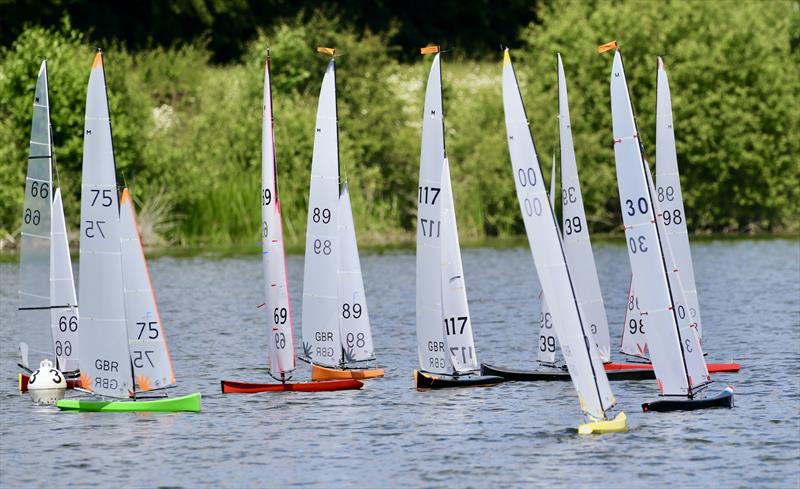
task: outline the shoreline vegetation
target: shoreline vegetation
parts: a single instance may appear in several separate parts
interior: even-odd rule
[[[0,180],[0,261],[8,261],[19,238],[33,91],[41,57],[48,57],[51,109],[58,174],[72,241],[78,233],[85,94],[94,45],[104,46],[118,178],[132,189],[144,244],[151,250],[180,254],[188,250],[248,250],[255,247],[261,226],[259,207],[261,103],[265,50],[270,47],[280,196],[289,251],[303,250],[315,113],[326,58],[315,53],[316,45],[337,47],[337,78],[341,173],[349,181],[360,247],[378,251],[413,248],[423,91],[430,59],[416,55],[411,57],[394,42],[395,27],[376,32],[318,11],[277,21],[243,43],[242,53],[221,63],[208,37],[165,46],[130,47],[122,40],[103,40],[74,27],[66,16],[58,26],[28,26],[8,45],[0,46]],[[725,2],[550,2],[537,6],[534,23],[519,26],[512,50],[543,172],[548,176],[557,140],[556,51],[564,56],[575,145],[588,224],[594,241],[621,235],[620,209],[615,178],[608,86],[611,57],[597,54],[594,47],[616,37],[625,53],[627,71],[645,152],[653,162],[656,55],[664,56],[672,87],[677,149],[689,229],[695,239],[768,235],[796,237],[800,227],[800,134],[800,1],[786,0],[773,3],[747,2],[732,8]],[[444,101],[447,122],[446,143],[451,166],[460,235],[464,244],[517,242],[524,233],[509,163],[502,108],[500,51],[475,52],[455,47],[443,57]]]

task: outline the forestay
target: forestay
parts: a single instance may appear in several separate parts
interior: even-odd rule
[[[646,335],[645,332],[646,315],[642,315],[639,305],[639,300],[636,293],[632,276],[627,297],[625,316],[621,341],[620,352],[628,355],[645,359],[649,358]]]
[[[304,271],[302,316],[304,356],[315,363],[325,366],[337,366],[343,361],[339,326],[338,297],[339,244],[338,233],[339,181],[338,138],[335,81],[335,59],[330,59],[324,76],[318,106],[312,162]]]
[[[262,236],[262,261],[265,308],[267,316],[267,322],[270,326],[267,337],[269,366],[271,374],[277,378],[283,378],[297,367],[293,339],[293,323],[287,277],[282,225],[282,216],[277,185],[277,166],[275,153],[269,51],[266,58],[262,115],[262,168],[261,209],[263,225]]]
[[[582,410],[591,417],[597,419],[607,419],[606,411],[616,403],[599,356],[589,339],[590,334],[584,325],[577,304],[554,214],[548,201],[534,145],[521,96],[507,49],[504,56],[503,79],[503,98],[509,149],[517,193],[530,246],[539,279],[549,304],[556,332],[570,375],[579,397]]]
[[[344,358],[345,362],[360,362],[374,359],[374,350],[366,298],[365,295],[348,185],[345,182],[339,199],[338,230],[340,246],[340,261],[338,277],[339,317],[340,333]]]
[[[449,355],[445,354],[442,302],[441,260],[442,256],[440,238],[441,234],[442,170],[446,155],[444,133],[443,107],[441,92],[441,74],[440,55],[436,54],[431,66],[426,89],[423,118],[418,195],[416,251],[416,327],[419,363],[421,369],[428,372],[448,374],[453,372]]]
[[[539,336],[537,358],[541,364],[551,366],[555,364],[557,345],[556,335],[553,327],[552,316],[549,309],[546,298],[541,288],[539,294],[541,308],[539,326]],[[550,199],[551,208],[555,211],[556,175],[556,162],[554,153],[551,169],[550,192]]]
[[[557,55],[558,75],[559,124],[562,195],[563,246],[584,323],[588,325],[597,347],[600,356],[603,362],[609,362],[611,358],[609,329],[590,239],[580,186],[572,136],[566,82],[561,56]]]
[[[652,194],[650,171],[643,157],[620,54],[618,49],[615,54],[610,84],[616,169],[629,258],[641,310],[647,317],[646,338],[661,393],[667,395],[692,396],[692,389],[709,380],[697,337],[688,325],[679,277],[671,267],[671,253],[668,240],[661,239],[663,223],[656,221],[657,210]],[[681,326],[682,319],[686,327]]]
[[[133,388],[133,382],[125,316],[120,239],[119,208],[111,130],[102,58],[99,51],[94,59],[88,85],[85,122],[82,176],[80,240],[79,297],[81,310],[80,337],[81,348],[80,365],[83,386],[99,395],[122,398],[128,397]]]
[[[448,159],[445,158],[442,165],[441,178],[441,201],[440,212],[441,232],[440,236],[441,250],[441,299],[445,346],[455,373],[467,373],[475,371],[478,367],[471,322],[468,306],[458,234]]]
[[[167,387],[175,383],[174,374],[161,320],[138,230],[134,208],[128,189],[124,189],[121,197],[120,220],[121,246],[125,303],[125,312],[132,365],[134,369],[134,378],[139,391],[145,391]]]
[[[66,227],[60,188],[56,188],[52,208],[52,215],[50,261],[50,319],[55,351],[57,368],[63,371],[71,371],[79,369],[79,315]]]
[[[52,148],[50,126],[47,68],[44,60],[39,71],[35,90],[25,192],[23,205],[21,234],[18,301],[20,329],[24,331],[31,351],[40,356],[52,358],[53,352],[53,338],[49,335],[46,325],[50,323],[50,274],[52,174]]]
[[[684,289],[690,319],[696,326],[697,334],[702,337],[702,324],[689,241],[681,188],[674,134],[670,87],[662,59],[659,56],[657,74],[656,141],[656,198],[661,209],[661,214],[669,243],[675,258],[675,265],[679,272]]]

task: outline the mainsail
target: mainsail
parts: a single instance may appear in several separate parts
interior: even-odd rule
[[[338,274],[339,266],[338,210],[340,194],[337,115],[335,84],[335,59],[330,59],[322,83],[317,114],[310,184],[304,271],[302,315],[303,344],[304,356],[313,362],[325,366],[338,366],[342,361],[342,353],[339,324]]]
[[[597,350],[590,340],[591,334],[580,313],[554,214],[548,200],[525,110],[509,54],[507,49],[504,54],[503,81],[503,98],[509,149],[517,193],[530,246],[541,285],[548,300],[557,336],[572,380],[578,394],[582,410],[590,417],[596,419],[607,419],[606,411],[616,403]]]
[[[40,355],[53,358],[53,338],[49,335],[46,325],[51,323],[50,312],[51,299],[50,294],[51,213],[52,193],[52,143],[51,139],[47,71],[46,61],[42,61],[39,71],[35,91],[25,193],[23,205],[20,256],[18,301],[20,329],[25,331],[30,350]]]
[[[99,51],[94,59],[88,85],[85,118],[81,203],[79,293],[81,310],[80,337],[81,348],[80,361],[82,386],[99,395],[121,398],[128,398],[133,389],[133,375],[126,328],[120,240],[120,219],[111,128],[102,56]]]
[[[125,316],[135,381],[139,391],[144,391],[163,388],[175,384],[175,378],[163,328],[146,261],[139,233],[132,199],[127,188],[122,191],[120,202],[120,230],[125,306]]]
[[[675,143],[670,88],[663,61],[659,56],[657,74],[656,141],[656,196],[668,239],[675,259],[675,266],[678,270],[682,281],[690,319],[696,326],[697,334],[702,337],[702,325],[688,235],[686,219],[682,195]]]
[[[50,261],[50,318],[56,358],[56,365],[63,371],[73,371],[79,369],[79,315],[66,227],[60,189],[57,187],[52,206],[52,215]]]
[[[558,64],[559,124],[562,198],[563,246],[584,323],[588,325],[602,361],[608,363],[611,359],[610,338],[605,308],[600,287],[583,204],[573,143],[565,77],[560,53],[557,57]]]
[[[367,361],[375,358],[368,311],[363,282],[348,185],[345,182],[339,200],[338,229],[340,248],[338,282],[339,314],[340,335],[344,360],[346,363]]]
[[[436,54],[432,63],[427,84],[424,106],[418,194],[416,251],[416,331],[420,369],[432,373],[449,374],[453,372],[450,356],[445,350],[442,304],[442,274],[441,261],[442,257],[441,232],[442,175],[443,163],[446,159],[442,97],[440,55]]]
[[[677,272],[668,239],[663,239],[665,228],[657,203],[653,197],[652,176],[643,155],[624,72],[620,51],[616,50],[610,84],[616,169],[629,258],[641,310],[647,317],[646,338],[661,394],[666,395],[691,396],[698,387],[710,381],[697,334],[690,325],[680,278]]]
[[[261,203],[263,225],[262,234],[262,267],[267,321],[270,326],[267,342],[270,373],[277,378],[283,378],[296,368],[296,361],[293,336],[293,322],[288,285],[282,225],[282,217],[277,185],[277,168],[274,139],[274,134],[269,56],[268,51],[265,67],[264,89],[262,115],[262,174]]]

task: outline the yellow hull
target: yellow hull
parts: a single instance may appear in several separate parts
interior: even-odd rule
[[[352,370],[329,368],[313,364],[311,366],[311,377],[312,381],[332,380],[353,379],[361,380],[380,377],[384,377],[384,369],[379,368],[371,369],[356,369]]]
[[[579,425],[578,429],[578,433],[582,435],[608,433],[626,432],[628,429],[627,422],[627,418],[624,412],[620,412],[613,420],[606,420],[583,424]]]

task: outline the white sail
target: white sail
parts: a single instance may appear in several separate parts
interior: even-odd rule
[[[368,311],[362,276],[348,185],[345,183],[339,200],[338,229],[340,244],[340,261],[338,277],[339,323],[343,353],[345,362],[357,362],[371,360],[375,357]]]
[[[82,177],[80,240],[79,301],[81,311],[79,335],[81,344],[80,365],[83,386],[97,394],[111,397],[126,398],[134,388],[125,317],[120,239],[119,208],[110,120],[102,58],[102,54],[98,52],[94,59],[87,89]]]
[[[138,229],[133,203],[127,188],[122,191],[120,202],[120,232],[126,319],[129,345],[137,391],[145,391],[162,388],[175,384],[175,378],[163,328]]]
[[[553,327],[552,316],[545,296],[541,288],[539,294],[541,309],[539,323],[539,339],[537,345],[537,359],[541,364],[548,365],[554,365],[556,360],[557,342],[555,331]],[[550,192],[550,199],[551,208],[555,211],[556,175],[556,162],[554,153],[551,169]]]
[[[564,250],[581,310],[583,321],[588,325],[602,360],[608,363],[611,359],[611,352],[609,331],[605,308],[600,287],[588,229],[580,186],[572,135],[565,76],[561,58],[558,54],[559,132],[560,142],[562,202],[563,242]]]
[[[659,56],[657,75],[656,140],[656,198],[661,209],[661,215],[675,260],[675,264],[681,278],[691,320],[696,324],[697,334],[702,336],[702,324],[690,248],[679,174],[674,133],[670,90],[667,76],[662,59]]]
[[[559,343],[572,380],[578,394],[582,411],[594,419],[607,419],[606,411],[616,403],[598,353],[591,341],[588,325],[583,322],[573,288],[554,214],[548,200],[521,96],[507,49],[504,56],[503,79],[503,98],[509,149],[517,193],[530,246],[540,283],[547,297]]]
[[[445,158],[442,165],[441,178],[441,219],[441,232],[440,236],[441,250],[441,300],[445,345],[454,373],[467,373],[476,371],[478,367],[471,322],[468,305],[457,227],[448,159]]]
[[[338,134],[335,83],[335,59],[330,59],[324,76],[319,99],[312,162],[304,271],[302,317],[303,343],[304,355],[316,364],[327,366],[337,366],[343,361],[339,327],[338,294],[339,243],[338,235],[339,179]]]
[[[30,351],[38,357],[53,358],[53,340],[46,325],[50,323],[50,288],[49,283],[50,271],[52,179],[52,144],[51,139],[47,71],[46,62],[42,61],[38,75],[35,92],[24,201],[23,206],[21,235],[18,300],[20,329],[24,330]],[[35,359],[35,366],[40,363]]]
[[[60,188],[56,188],[52,208],[52,215],[50,261],[50,320],[55,349],[56,366],[63,371],[71,371],[79,369],[79,315],[66,227],[61,196]]]
[[[268,337],[268,348],[269,366],[271,374],[277,378],[285,376],[296,368],[296,361],[293,337],[293,323],[287,277],[282,225],[282,216],[277,186],[277,167],[275,150],[269,57],[268,52],[265,69],[262,121],[262,176],[261,203],[263,227],[262,232],[262,267],[267,321],[270,326]]]
[[[641,310],[647,317],[646,337],[650,355],[662,395],[691,396],[693,384],[698,385],[708,379],[707,373],[691,378],[690,369],[696,368],[698,356],[704,370],[705,366],[696,335],[680,334],[686,330],[679,324],[678,311],[681,301],[674,298],[682,294],[676,272],[668,275],[671,256],[668,240],[661,240],[662,226],[656,223],[657,210],[652,194],[650,170],[643,158],[637,129],[626,81],[620,51],[615,52],[610,85],[616,167],[620,199],[630,262]]]
[[[442,304],[441,259],[442,255],[440,238],[441,234],[442,170],[446,154],[445,149],[443,109],[441,91],[441,76],[440,55],[436,54],[432,63],[427,83],[424,106],[418,194],[416,251],[416,332],[420,368],[427,372],[448,374],[453,372],[450,357],[445,351]]]

